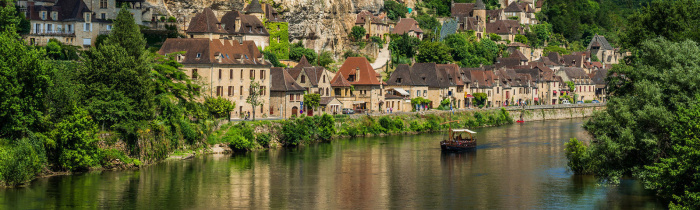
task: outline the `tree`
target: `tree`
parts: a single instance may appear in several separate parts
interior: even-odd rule
[[[200,95],[200,91],[199,90],[201,86],[197,84],[187,75],[183,69],[180,69],[183,65],[177,62],[175,58],[179,53],[172,53],[167,56],[155,55],[155,61],[153,64],[153,70],[151,73],[151,77],[153,78],[155,95],[162,95],[164,94],[171,95],[181,101],[192,101],[196,97]]]
[[[82,171],[100,165],[99,155],[99,151],[96,144],[98,141],[96,134],[98,130],[97,126],[92,120],[87,111],[81,109],[73,106],[74,114],[68,117],[56,125],[56,128],[50,132],[51,139],[47,143],[47,147],[56,156],[49,159],[54,161],[56,165],[63,169],[71,171]]]
[[[417,16],[416,15],[415,19],[419,24],[420,28],[424,30],[425,31],[429,31],[431,32],[436,30],[434,29],[438,29],[442,26],[441,25],[440,23],[434,16],[426,14],[422,14]]]
[[[384,3],[384,9],[387,13],[387,17],[392,20],[396,21],[400,18],[405,18],[408,11],[407,7],[403,4],[397,2],[393,0],[385,0]]]
[[[44,102],[48,90],[51,86],[50,74],[51,70],[44,60],[44,55],[41,51],[25,46],[23,41],[17,39],[13,29],[10,27],[4,27],[5,32],[0,32],[0,67],[0,123],[0,138],[20,138],[25,136],[30,132],[37,131],[47,107]],[[6,8],[0,8],[0,16],[4,15]],[[2,17],[0,21],[5,21]]]
[[[14,35],[17,30],[21,20],[16,11],[13,1],[7,0],[0,0],[0,33],[6,32],[10,32]]]
[[[350,39],[354,41],[361,41],[363,37],[364,37],[366,33],[366,29],[364,27],[360,26],[353,26],[349,35]]]
[[[392,37],[389,47],[393,56],[399,55],[403,56],[407,58],[411,58],[415,56],[417,48],[421,41],[416,37],[408,36],[408,34],[402,34],[404,35],[396,36]]]
[[[260,88],[260,84],[256,81],[255,81],[251,83],[251,84],[248,97],[246,99],[246,103],[250,104],[252,106],[253,110],[253,120],[255,120],[255,113],[256,107],[261,106],[262,106],[263,102],[261,96],[263,94],[263,90]]]
[[[227,99],[220,97],[206,97],[205,100],[204,104],[207,109],[211,115],[215,118],[225,118],[223,117],[229,118],[230,116],[231,111],[233,111],[235,107],[235,102],[232,102]]]
[[[515,42],[519,42],[527,45],[529,44],[528,38],[524,35],[519,34],[515,36],[514,40]]]
[[[628,30],[622,34],[621,41],[624,48],[632,48],[638,46],[646,40],[652,39],[660,36],[672,41],[682,41],[690,39],[696,42],[700,42],[700,32],[696,26],[700,25],[700,2],[693,0],[687,0],[665,1],[655,0],[628,18]]]
[[[474,97],[476,107],[477,105],[479,108],[483,108],[486,104],[486,102],[488,98],[487,94],[483,93],[474,93],[473,95]]]
[[[114,28],[103,44],[91,49],[84,54],[83,62],[84,67],[80,69],[79,77],[87,90],[83,92],[84,104],[93,117],[100,125],[109,127],[116,124],[152,119],[154,115],[154,99],[153,82],[151,78],[150,58],[146,56],[144,48],[145,42],[133,18],[126,8],[122,8],[114,22]]]
[[[420,44],[418,49],[419,53],[416,57],[417,62],[426,63],[431,63],[446,64],[452,61],[452,57],[450,53],[451,49],[446,45],[442,42],[434,42],[426,41]]]
[[[304,97],[304,106],[307,107],[311,108],[311,110],[312,110],[319,106],[320,100],[320,94],[305,94]]]
[[[275,67],[285,67],[287,66],[279,62],[279,60],[276,54],[266,50],[264,51],[262,51],[262,52],[266,59],[267,60]]]
[[[663,38],[658,38],[642,42],[639,55],[630,66],[616,65],[610,71],[607,78],[609,98],[605,110],[594,114],[590,121],[585,123],[584,127],[596,139],[585,152],[590,161],[596,161],[592,168],[592,172],[606,180],[617,182],[621,176],[632,176],[641,180],[647,189],[653,189],[664,198],[674,200],[674,204],[683,207],[695,206],[698,202],[696,194],[700,191],[700,184],[695,181],[698,171],[696,167],[698,148],[696,141],[698,128],[696,120],[700,87],[696,85],[700,80],[700,47],[696,42],[690,41],[675,43]]]
[[[293,44],[290,51],[289,58],[292,60],[296,61],[300,61],[301,58],[305,56],[306,57],[308,62],[312,63],[316,63],[315,62],[318,56],[316,52],[312,49],[304,48],[302,42],[300,41],[298,42]]]
[[[335,63],[334,59],[333,61],[333,56],[331,52],[329,51],[323,51],[320,55],[318,59],[318,65],[323,67],[327,69],[330,69],[330,64]]]

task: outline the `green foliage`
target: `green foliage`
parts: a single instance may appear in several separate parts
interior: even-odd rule
[[[411,98],[411,104],[415,112],[415,109],[416,105],[426,105],[431,104],[432,101],[429,100],[421,97]]]
[[[320,94],[305,94],[303,98],[304,102],[304,106],[312,108],[318,107],[320,102]]]
[[[6,33],[0,33],[0,67],[0,123],[0,138],[20,138],[25,136],[30,131],[36,131],[39,126],[46,108],[44,101],[48,90],[52,84],[50,78],[51,68],[43,61],[44,52],[24,46],[23,42]],[[0,17],[4,16],[6,12],[6,8],[0,8]],[[0,23],[8,21],[3,19]]]
[[[549,38],[553,33],[552,29],[552,25],[547,23],[548,22],[543,22],[540,24],[530,25],[530,30],[526,35],[529,42],[532,47],[539,47],[544,46],[544,42],[549,40]]]
[[[353,26],[349,35],[350,39],[354,41],[360,41],[365,36],[366,32],[365,28],[361,26]]]
[[[135,22],[134,18],[127,8],[126,4],[122,6],[122,7],[113,23],[113,29],[109,35],[106,41],[105,39],[105,44],[115,44],[121,47],[126,50],[126,55],[136,58],[143,56],[146,45],[146,41],[142,35],[139,27]]]
[[[697,166],[697,152],[696,135],[698,128],[695,122],[697,118],[698,88],[697,84],[700,79],[700,48],[697,43],[690,41],[675,43],[661,38],[644,41],[640,47],[640,55],[631,66],[617,65],[610,70],[609,75],[624,75],[624,77],[607,77],[610,96],[604,111],[595,113],[591,120],[585,123],[584,127],[596,138],[587,151],[591,160],[597,160],[593,166],[593,172],[602,178],[616,182],[621,176],[630,175],[642,180],[646,188],[656,190],[662,197],[675,200],[673,205],[690,206],[697,202],[693,195],[698,192],[698,184],[693,181],[697,170],[689,168]]]
[[[260,133],[256,135],[256,142],[260,145],[264,147],[269,147],[271,137],[269,133]]]
[[[571,41],[577,41],[582,40],[587,42],[596,34],[614,34],[615,29],[624,28],[625,23],[623,16],[630,12],[620,7],[616,1],[612,0],[591,1],[587,0],[549,0],[544,3],[541,13],[546,17],[539,17],[552,24],[553,33],[559,33]]]
[[[502,40],[501,36],[500,36],[497,34],[496,34],[490,33],[492,34],[488,34],[489,39],[495,42],[500,41]]]
[[[151,77],[153,78],[155,95],[169,94],[182,101],[189,101],[194,100],[194,98],[200,95],[199,88],[200,90],[201,86],[192,81],[188,75],[187,75],[184,70],[180,69],[183,65],[176,61],[177,53],[172,53],[166,57],[164,56],[156,55],[155,61],[152,65],[153,69],[151,72]]]
[[[330,140],[335,133],[336,129],[335,128],[335,119],[330,115],[326,113],[324,113],[321,117],[318,124],[319,128],[319,139],[322,140]]]
[[[177,19],[176,18],[171,16],[172,17],[168,17],[167,22],[173,23],[177,22]]]
[[[269,61],[273,66],[274,67],[285,67],[287,66],[279,62],[279,60],[276,54],[267,50],[269,50],[269,46],[265,51],[262,51],[263,56],[264,54],[265,59]]]
[[[424,130],[423,126],[420,122],[416,121],[411,121],[409,125],[409,129],[413,131],[420,132],[422,132]]]
[[[519,42],[527,45],[529,44],[528,38],[524,35],[523,35],[517,34],[519,35],[516,35],[514,40],[515,42]]]
[[[445,64],[449,63],[453,60],[451,54],[451,49],[443,42],[435,42],[425,41],[419,45],[418,50],[419,54],[416,57],[417,62],[422,63],[432,63]]]
[[[264,49],[267,51],[274,53],[278,59],[290,59],[290,45],[288,29],[288,22],[272,22],[266,21],[265,25],[270,35],[269,41],[270,45]]]
[[[400,18],[405,18],[408,11],[406,5],[397,2],[393,0],[385,0],[384,3],[384,9],[387,13],[387,17],[392,20],[396,21]]]
[[[384,116],[379,118],[379,123],[384,129],[385,133],[388,131],[396,129],[394,124],[392,120],[388,117],[386,116]]]
[[[7,0],[0,0],[0,33],[6,33],[8,32],[12,34],[16,32],[21,21],[21,17],[16,10],[15,6],[13,1]]]
[[[99,151],[96,145],[97,141],[96,134],[98,130],[96,125],[92,120],[87,111],[78,108],[74,108],[74,114],[69,116],[60,123],[56,124],[55,129],[50,132],[51,140],[47,141],[47,150],[51,151],[51,159],[54,165],[61,169],[72,171],[83,171],[100,165]]]
[[[391,42],[389,44],[389,50],[391,50],[392,57],[395,56],[402,56],[407,58],[411,58],[415,56],[417,50],[417,46],[420,44],[420,40],[415,37],[409,36],[406,34],[402,34],[404,35],[396,36],[396,35],[391,38]]]
[[[633,48],[648,40],[661,36],[671,41],[677,42],[689,39],[700,43],[700,33],[695,26],[700,25],[700,2],[693,0],[683,0],[667,1],[655,0],[637,12],[632,14],[628,20],[628,28],[622,35],[620,39],[622,45],[626,48]]]
[[[14,140],[0,139],[0,186],[17,186],[28,182],[41,172],[45,164],[46,157],[43,152],[43,143],[35,137],[23,138]]]
[[[479,108],[483,108],[486,104],[488,97],[486,93],[473,93],[474,99],[474,101],[475,105],[479,107]]]
[[[420,14],[422,15],[414,16],[414,19],[419,23],[419,27],[424,31],[432,32],[436,30],[440,31],[441,25],[439,21],[434,16],[426,14]]]
[[[559,46],[553,45],[548,45],[543,51],[543,55],[546,56],[551,52],[556,52],[560,54],[561,55],[567,55],[571,53],[570,51],[566,49]]]
[[[333,54],[329,51],[323,51],[319,56],[318,61],[318,65],[323,67],[327,69],[330,69],[330,64],[335,63],[335,61],[333,58]]]
[[[256,145],[255,143],[256,139],[251,126],[250,126],[245,123],[241,123],[230,127],[223,138],[222,137],[223,142],[228,143],[230,148],[235,151],[245,151],[254,149]]]
[[[230,112],[235,108],[235,102],[232,102],[225,98],[219,97],[206,97],[205,100],[204,105],[212,116],[216,118],[227,118],[230,116]]]
[[[46,48],[47,56],[52,59],[57,60],[78,60],[79,58],[78,53],[77,55],[78,49],[78,47],[69,45],[63,45],[62,43],[55,39],[50,39],[45,48]]]
[[[302,43],[300,40],[299,42],[292,45],[290,52],[289,58],[292,60],[296,61],[300,61],[303,56],[305,56],[309,62],[310,63],[315,63],[316,59],[318,56],[316,52],[312,49],[304,48]]]
[[[378,48],[382,49],[384,44],[385,44],[385,41],[381,38],[377,36],[371,36],[370,38],[371,42],[376,44]]]

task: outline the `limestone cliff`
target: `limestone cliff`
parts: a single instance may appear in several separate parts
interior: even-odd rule
[[[289,24],[290,41],[294,41],[303,40],[306,47],[314,49],[319,52],[322,51],[330,51],[340,54],[345,48],[348,33],[354,25],[355,18],[357,13],[362,10],[368,10],[375,13],[379,12],[383,5],[383,0],[264,0],[260,2],[273,2],[280,8],[284,8],[282,12],[282,16]],[[176,17],[181,28],[185,28],[195,13],[200,12],[207,7],[212,7],[219,18],[227,11],[236,10],[242,10],[246,4],[245,0],[146,0],[149,4],[155,7],[156,11],[161,11],[169,16]]]

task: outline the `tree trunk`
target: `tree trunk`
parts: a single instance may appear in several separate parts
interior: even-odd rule
[[[255,121],[255,114],[256,106],[251,106],[253,107],[252,114],[252,118],[253,116],[252,120]]]

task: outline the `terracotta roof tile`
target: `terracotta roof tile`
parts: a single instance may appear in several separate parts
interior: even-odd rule
[[[212,33],[225,34],[226,32],[221,26],[217,18],[213,12],[211,8],[205,8],[201,13],[197,13],[191,20],[186,33]]]
[[[401,18],[397,24],[392,32],[393,34],[397,34],[401,35],[408,32],[413,31],[417,33],[423,33],[423,32],[419,27],[418,22],[411,18]]]
[[[377,78],[377,74],[374,70],[369,63],[366,58],[362,57],[348,57],[340,68],[338,72],[348,76],[344,76],[349,78],[349,77],[354,75],[355,79],[354,81],[347,80],[353,85],[382,85],[381,81]]]

